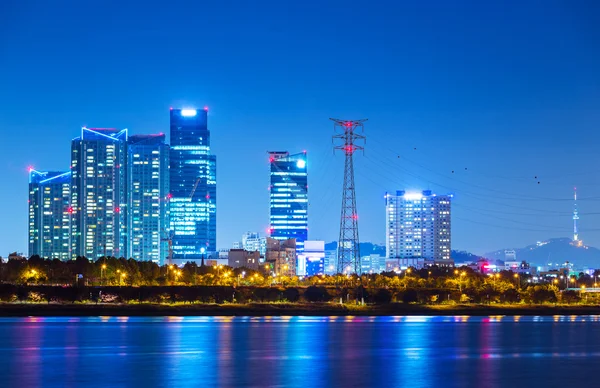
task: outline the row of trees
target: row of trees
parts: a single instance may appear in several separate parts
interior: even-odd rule
[[[80,257],[73,261],[49,260],[34,256],[27,260],[18,259],[0,263],[0,282],[7,284],[24,285],[60,285],[142,287],[147,286],[183,286],[274,287],[307,287],[311,286],[334,287],[338,289],[354,289],[358,288],[372,290],[382,289],[395,290],[391,299],[401,300],[405,297],[398,297],[400,291],[416,290],[418,296],[415,301],[423,303],[437,297],[440,301],[457,299],[451,295],[459,294],[458,300],[484,303],[543,300],[547,302],[553,302],[560,299],[558,291],[570,286],[594,287],[596,278],[582,273],[575,277],[561,279],[557,278],[545,284],[537,284],[530,275],[519,275],[507,270],[490,276],[482,275],[468,268],[453,269],[436,267],[418,270],[411,268],[400,273],[386,272],[380,274],[319,276],[301,278],[297,277],[276,276],[263,270],[256,270],[223,266],[199,266],[194,263],[188,263],[181,268],[144,261],[139,262],[131,259],[108,257],[93,261]],[[430,290],[444,290],[445,294],[436,291],[430,296]]]
[[[338,302],[355,304],[364,303],[380,305],[399,302],[404,303],[429,304],[463,303],[492,304],[496,303],[509,304],[525,303],[530,304],[578,303],[589,296],[572,290],[561,292],[554,286],[545,285],[530,287],[525,290],[508,289],[501,293],[487,289],[480,290],[468,288],[463,291],[444,289],[416,288],[366,288],[361,286],[354,288],[322,286],[294,287],[172,286],[151,286],[133,287],[129,286],[81,287],[32,286],[2,284],[0,288],[0,301],[7,302],[68,303],[80,302],[103,303],[218,303],[281,302]],[[590,294],[587,303],[599,301],[595,294]]]

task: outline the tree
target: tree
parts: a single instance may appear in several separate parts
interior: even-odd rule
[[[313,286],[309,286],[304,293],[304,297],[307,301],[312,302],[324,302],[330,300],[330,297],[327,291],[324,287]]]
[[[377,290],[377,291],[373,296],[373,301],[377,304],[388,304],[391,302],[392,298],[392,294],[389,290],[384,288],[381,288]]]
[[[416,303],[418,300],[418,294],[416,290],[412,288],[408,289],[406,289],[402,295],[402,299],[403,303]]]
[[[296,288],[286,288],[283,292],[283,298],[288,301],[291,302],[296,302],[298,301],[300,297],[300,293],[298,289]]]
[[[561,299],[563,303],[567,303],[569,304],[574,303],[578,303],[581,299],[579,295],[576,291],[571,290],[567,290],[562,292]]]

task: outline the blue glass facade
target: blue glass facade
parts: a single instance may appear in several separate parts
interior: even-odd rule
[[[29,256],[38,255],[45,258],[67,260],[71,258],[71,221],[70,194],[71,172],[42,172],[30,169],[29,182]]]
[[[269,152],[270,168],[270,236],[275,239],[284,240],[295,237],[297,252],[302,252],[304,248],[304,243],[307,239],[308,227],[308,220],[307,216],[308,202],[307,194],[308,190],[307,175],[307,156],[305,152],[291,155],[287,152]]]
[[[81,136],[72,140],[71,155],[71,202],[73,223],[72,234],[72,250],[75,255],[95,259],[104,255],[122,257],[127,256],[127,230],[126,165],[127,129],[122,130],[107,128],[85,128],[81,129]]]
[[[127,169],[127,191],[128,207],[127,228],[129,232],[128,257],[137,260],[147,260],[162,264],[166,262],[168,251],[168,243],[165,238],[168,234],[168,218],[169,168],[169,147],[165,142],[165,134],[158,134],[154,135],[133,135],[128,138]]]
[[[200,260],[203,256],[207,258],[216,252],[216,156],[210,154],[210,133],[207,127],[207,110],[185,109],[170,109],[170,199],[169,203],[173,256],[174,260],[182,262]]]

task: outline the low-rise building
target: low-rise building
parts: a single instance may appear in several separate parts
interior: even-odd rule
[[[257,251],[252,252],[246,251],[242,249],[230,249],[228,257],[228,265],[233,268],[238,268],[243,267],[255,270],[258,270],[260,265],[260,253]]]
[[[267,248],[265,257],[265,261],[269,268],[269,270],[275,274],[283,276],[295,276],[297,269],[296,246],[296,240],[293,238],[285,240],[278,240],[269,237],[267,240]]]
[[[298,264],[297,275],[302,276],[311,276],[320,275],[325,273],[325,241],[312,241],[306,240],[304,247],[304,252],[298,255]]]

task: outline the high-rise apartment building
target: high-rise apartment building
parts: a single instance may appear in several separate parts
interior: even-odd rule
[[[189,109],[170,109],[170,189],[169,214],[172,240],[173,258],[176,262],[199,261],[204,257],[208,259],[215,255],[216,249],[216,156],[210,154],[210,133],[207,126],[207,118],[208,108],[203,110]]]
[[[128,240],[127,231],[126,166],[127,129],[120,130],[109,128],[88,128],[82,127],[81,136],[72,140],[71,151],[71,203],[73,222],[72,229],[73,255],[95,259],[102,256],[124,257],[128,254],[127,244]]]
[[[129,236],[128,253],[127,257],[137,260],[147,260],[162,264],[166,263],[168,252],[168,246],[167,237],[169,233],[168,216],[169,173],[169,148],[165,141],[165,134],[158,134],[154,135],[133,135],[128,138],[127,174],[128,223],[127,228]]]
[[[29,180],[29,256],[38,255],[44,258],[64,260],[71,259],[71,223],[70,190],[71,172],[42,172],[30,169]]]
[[[449,260],[451,247],[451,195],[437,195],[428,190],[421,193],[408,193],[404,191],[397,191],[396,195],[386,194],[386,250],[388,259],[414,259]],[[407,264],[413,265],[412,261]]]
[[[306,152],[291,155],[287,152],[269,152],[270,170],[270,237],[279,240],[296,239],[297,252],[302,252],[304,248],[304,243],[307,239],[308,227],[307,213],[308,207],[307,158]]]

